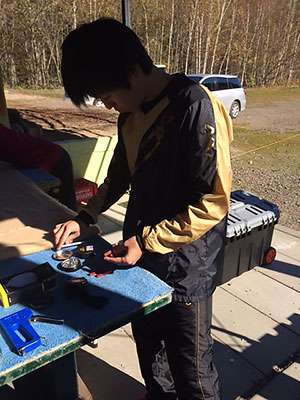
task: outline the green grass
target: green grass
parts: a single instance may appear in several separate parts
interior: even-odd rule
[[[233,162],[238,161],[247,166],[251,166],[251,168],[263,168],[267,165],[271,166],[275,170],[282,168],[288,168],[291,174],[299,173],[300,169],[300,131],[296,132],[280,133],[261,132],[239,127],[234,127],[234,141],[232,145],[232,156]]]
[[[262,103],[266,104],[271,101],[284,101],[297,98],[300,99],[300,86],[273,86],[275,87],[259,88],[252,88],[246,89],[247,101],[247,105],[252,105]]]
[[[297,174],[300,170],[300,126],[299,131],[291,132],[270,132],[254,130],[236,125],[234,128],[234,141],[232,145],[232,160],[251,169],[263,169],[267,166],[273,170],[282,170],[289,171],[290,174]],[[274,86],[276,87],[256,88],[246,89],[247,95],[247,107],[256,106],[262,104],[265,108],[274,101],[287,101],[293,99],[300,99],[300,86]]]

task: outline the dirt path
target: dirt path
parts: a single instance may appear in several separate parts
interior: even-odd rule
[[[38,107],[32,107],[28,108],[19,108],[19,115],[28,121],[36,123],[40,125],[44,132],[44,136],[54,140],[65,140],[72,139],[76,136],[83,138],[90,138],[102,136],[113,136],[116,132],[117,113],[109,112],[109,110],[98,110],[82,109],[84,110],[70,109],[66,110],[61,108],[51,109],[50,108],[46,109]]]
[[[75,135],[80,138],[104,136],[111,136],[116,134],[116,125],[118,114],[117,112],[98,107],[84,107],[80,110],[72,104],[71,101],[58,98],[47,98],[40,96],[23,95],[15,91],[7,90],[5,93],[8,108],[17,109],[21,117],[30,122],[36,123],[42,127],[45,136],[52,140],[64,140],[73,139]]]

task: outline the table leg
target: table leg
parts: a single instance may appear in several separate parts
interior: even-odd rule
[[[75,352],[73,352],[60,358],[14,381],[15,393],[16,394],[22,395],[22,398],[29,398],[32,400],[75,400],[79,398],[78,389],[77,372]]]
[[[55,391],[55,400],[74,400],[78,398],[77,368],[76,364],[75,351],[51,363],[43,368],[47,368],[47,374],[49,374],[52,379],[53,384],[53,388]]]

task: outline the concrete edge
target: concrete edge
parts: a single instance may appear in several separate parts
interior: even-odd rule
[[[279,231],[293,236],[299,239],[300,239],[300,232],[290,228],[284,226],[279,224],[276,224],[274,228],[275,229]]]

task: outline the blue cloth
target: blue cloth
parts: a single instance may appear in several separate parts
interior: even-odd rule
[[[171,293],[172,289],[166,284],[147,271],[137,266],[133,267],[119,267],[107,262],[103,261],[103,253],[112,247],[98,235],[86,240],[86,244],[93,244],[96,255],[86,260],[81,260],[83,265],[81,269],[71,273],[63,272],[58,269],[59,262],[52,258],[54,251],[49,250],[0,262],[0,279],[29,270],[47,261],[58,273],[56,278],[57,286],[52,292],[54,302],[48,307],[40,311],[32,310],[34,315],[42,315],[64,319],[64,325],[55,325],[47,323],[35,322],[30,323],[42,339],[42,345],[22,357],[17,355],[10,346],[9,342],[1,330],[0,345],[3,355],[3,359],[0,363],[0,373],[18,364],[23,364],[30,359],[70,342],[80,336],[80,331],[88,335],[101,336],[123,325],[133,319],[136,311],[141,309],[144,304],[152,301],[157,298]],[[90,294],[107,298],[107,303],[103,309],[97,309],[87,305],[79,298],[70,299],[66,297],[66,281],[73,277],[85,277],[88,281],[87,289]],[[13,305],[6,309],[0,306],[0,318],[20,310],[28,306],[26,303]],[[108,274],[100,278],[90,277],[89,273],[93,271],[101,273],[112,270],[113,274]]]
[[[19,171],[20,173],[35,183],[44,190],[48,190],[53,187],[59,186],[60,184],[60,180],[56,177],[49,173],[41,169],[37,168],[20,168]]]

